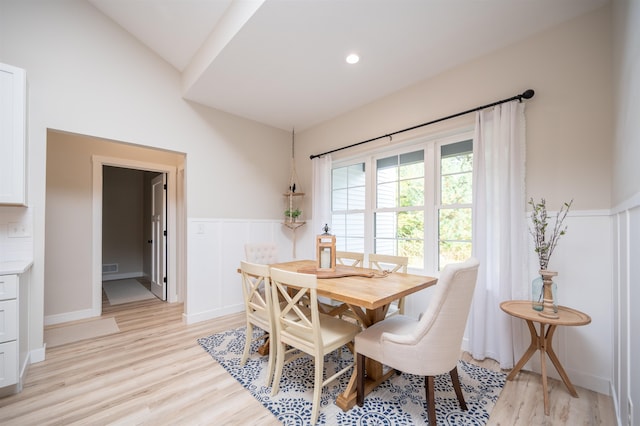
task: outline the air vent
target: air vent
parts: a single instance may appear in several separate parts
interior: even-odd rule
[[[113,273],[118,272],[118,264],[103,264],[102,267],[102,273],[104,274],[109,273]]]

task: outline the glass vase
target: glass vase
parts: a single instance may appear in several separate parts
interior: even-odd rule
[[[537,276],[537,277],[533,279],[531,286],[531,294],[532,308],[537,311],[543,311],[543,299],[544,295],[543,290],[543,280],[541,276]]]
[[[532,308],[537,311],[542,312],[544,309],[544,304],[545,292],[543,275],[547,276],[547,280],[551,281],[550,287],[551,291],[551,298],[552,310],[555,315],[558,311],[557,283],[554,277],[558,274],[555,272],[551,272],[544,270],[546,271],[539,271],[542,273],[532,280],[531,294]]]

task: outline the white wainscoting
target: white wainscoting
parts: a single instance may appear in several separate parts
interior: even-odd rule
[[[618,418],[619,424],[627,424],[632,417],[638,425],[640,401],[640,384],[637,379],[640,375],[640,365],[637,361],[640,357],[640,300],[640,192],[614,209],[612,228],[614,252],[613,267],[614,284],[612,298],[612,315],[611,342],[613,353],[611,372],[612,376],[611,390]]]
[[[187,275],[188,287],[184,318],[187,323],[193,323],[244,310],[239,275],[237,271],[241,260],[245,260],[244,243],[274,242],[277,246],[280,261],[288,261],[293,259],[293,231],[283,225],[280,221],[264,220],[218,219],[204,219],[190,218],[187,225],[188,238]],[[315,246],[315,235],[310,232],[311,228],[309,223],[296,230],[296,259],[314,258]]]

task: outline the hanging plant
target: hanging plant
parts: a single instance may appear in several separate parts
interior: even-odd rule
[[[294,218],[294,219],[300,216],[302,212],[301,211],[301,210],[297,208],[292,210],[288,209],[284,211],[285,216],[290,218]]]
[[[555,217],[554,227],[547,236],[548,221],[549,219],[546,207],[546,202],[543,197],[539,202],[535,202],[532,197],[528,203],[532,208],[530,232],[534,239],[535,247],[534,251],[538,254],[540,270],[546,270],[553,252],[557,244],[560,237],[566,233],[567,226],[563,227],[563,223],[572,204],[573,200],[564,203]]]

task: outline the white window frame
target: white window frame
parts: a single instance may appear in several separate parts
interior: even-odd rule
[[[440,206],[440,146],[465,141],[473,138],[473,129],[461,129],[446,135],[424,136],[389,146],[375,148],[362,152],[357,155],[341,158],[334,158],[332,168],[343,167],[358,163],[365,163],[365,237],[364,241],[365,253],[373,253],[374,247],[374,213],[376,209],[376,163],[378,159],[424,149],[424,177],[425,181],[424,196],[424,264],[422,268],[409,268],[418,273],[432,273],[438,271],[438,253],[439,247],[438,234],[438,213]]]

